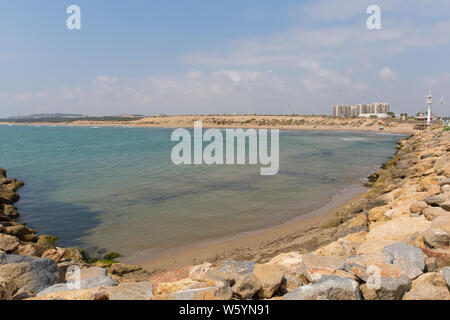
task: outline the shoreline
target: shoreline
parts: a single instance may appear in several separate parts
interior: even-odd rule
[[[203,121],[202,128],[213,128],[224,129],[228,128],[257,129],[270,129],[308,131],[344,131],[375,132],[410,135],[418,132],[414,128],[414,122],[389,119],[343,118],[336,118],[329,116],[168,116],[166,117],[149,117],[138,120],[126,121],[87,121],[82,120],[63,122],[0,122],[0,125],[48,126],[55,127],[119,127],[142,128],[192,128],[195,121]],[[384,130],[379,130],[381,126]]]
[[[264,228],[222,237],[202,240],[188,245],[169,249],[153,258],[139,258],[135,255],[120,260],[128,264],[136,264],[141,266],[147,271],[153,274],[194,266],[200,262],[205,261],[216,263],[229,258],[237,260],[252,260],[260,262],[266,262],[281,252],[285,252],[286,248],[307,250],[294,242],[303,235],[307,235],[312,228],[318,231],[335,217],[336,212],[362,197],[368,189],[362,185],[353,184],[329,199],[323,204],[304,214],[298,216],[283,223]]]

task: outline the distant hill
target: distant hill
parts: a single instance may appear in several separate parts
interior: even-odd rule
[[[68,114],[58,113],[54,113],[52,114],[36,114],[20,116],[9,117],[8,119],[14,120],[21,119],[57,119],[76,118],[83,118],[87,117],[86,115],[78,114]]]

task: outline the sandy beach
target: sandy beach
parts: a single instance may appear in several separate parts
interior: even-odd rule
[[[356,131],[383,132],[397,134],[411,134],[415,132],[414,125],[417,123],[413,121],[402,121],[397,119],[357,118],[340,118],[328,116],[298,116],[248,115],[245,116],[217,115],[186,116],[164,116],[146,117],[138,120],[126,121],[90,121],[86,120],[51,122],[0,122],[0,124],[9,125],[75,126],[145,127],[181,128],[188,128],[193,127],[195,121],[201,121],[204,128],[260,128],[285,130],[344,131]]]
[[[205,261],[216,263],[228,258],[232,258],[236,260],[250,260],[264,263],[280,253],[292,251],[309,252],[333,241],[334,230],[329,228],[334,226],[336,218],[336,212],[360,198],[367,189],[361,185],[354,185],[330,199],[328,203],[322,206],[283,224],[266,229],[236,235],[187,245],[164,253],[151,259],[145,258],[145,253],[141,259],[134,257],[124,259],[124,263],[138,264],[152,274],[189,267]]]

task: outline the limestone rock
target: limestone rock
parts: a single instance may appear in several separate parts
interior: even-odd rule
[[[381,255],[382,249],[386,246],[400,242],[404,242],[410,237],[417,233],[421,233],[430,227],[431,223],[422,216],[415,218],[409,217],[405,217],[388,221],[384,223],[373,223],[367,236],[365,242],[361,244],[357,250],[357,254],[362,254]]]
[[[226,259],[218,266],[217,270],[225,274],[231,275],[234,279],[238,279],[241,275],[242,276],[246,274],[253,273],[255,262],[249,261],[237,261],[233,259]]]
[[[317,281],[322,277],[328,275],[333,275],[335,271],[339,269],[343,269],[344,265],[344,260],[336,257],[328,256],[322,256],[311,254],[304,254],[302,260],[303,268],[303,272],[307,279],[311,282]]]
[[[150,300],[231,300],[233,293],[230,287],[225,285],[222,283],[217,283],[212,286],[196,286],[191,288],[185,287],[184,290],[180,291],[163,293],[159,295],[154,295]]]
[[[235,294],[242,299],[250,299],[258,293],[262,288],[261,283],[258,278],[254,275],[252,274],[246,274],[238,279],[232,288],[233,293]]]
[[[303,255],[298,252],[289,252],[291,253],[286,253],[278,255],[267,263],[269,265],[275,265],[280,266],[285,273],[297,273],[302,271],[302,257]]]
[[[0,234],[0,250],[4,251],[8,253],[15,251],[18,248],[20,244],[19,240],[17,237],[4,234]]]
[[[8,278],[0,277],[0,301],[5,300],[12,300],[15,290],[16,286],[14,281],[12,278]]]
[[[209,262],[205,263],[195,266],[192,267],[189,272],[189,278],[194,279],[192,280],[202,281],[204,280],[206,272],[212,267],[211,263],[207,263]]]
[[[13,279],[16,285],[16,289],[14,299],[21,299],[33,296],[39,292],[52,285],[55,283],[58,276],[58,266],[50,259],[30,257],[15,255],[7,255],[0,259],[0,277]]]
[[[422,233],[425,241],[428,245],[429,246],[433,248],[439,248],[443,247],[448,246],[450,245],[450,234],[447,232],[439,229],[431,228]]]
[[[112,264],[109,270],[111,274],[119,275],[123,275],[129,273],[141,270],[142,269],[140,266],[123,264],[124,263],[116,263]]]
[[[444,278],[441,274],[437,273],[426,273],[421,276],[412,283],[411,290],[404,295],[403,300],[450,300],[450,293],[448,289]]]
[[[360,244],[357,242],[351,242],[345,238],[341,238],[334,242],[333,242],[326,246],[320,248],[313,253],[321,256],[332,256],[342,258],[346,258],[356,254],[356,251]]]
[[[106,288],[99,287],[101,288],[94,288],[79,290],[73,290],[69,291],[52,293],[45,295],[32,298],[27,300],[91,300],[96,301],[105,300],[109,300],[109,296]]]
[[[110,300],[149,300],[153,295],[153,286],[151,282],[125,282],[114,287],[110,287],[106,288]]]
[[[445,210],[439,207],[428,207],[423,210],[423,214],[427,219],[429,221],[435,220],[437,217],[449,214]]]
[[[422,274],[423,274],[423,270],[420,270],[414,262],[408,258],[404,256],[400,256],[396,258],[395,258],[393,262],[393,264],[400,267],[405,273],[408,278],[412,280],[416,279],[416,278]]]
[[[254,268],[254,274],[259,280],[262,286],[261,290],[257,293],[260,298],[271,298],[274,294],[279,288],[283,280],[284,275],[280,268],[280,267],[272,265],[264,264],[257,264]]]
[[[441,274],[444,278],[448,287],[450,288],[450,267],[446,267],[441,270]]]
[[[317,283],[303,286],[283,296],[283,300],[361,300],[362,298],[360,290],[356,281],[347,278],[343,278],[335,276],[326,276],[319,280]]]
[[[54,293],[61,292],[84,289],[87,289],[99,287],[108,287],[117,286],[118,282],[110,277],[106,275],[106,270],[98,267],[93,267],[81,269],[75,266],[72,266],[68,268],[66,275],[66,282],[64,283],[56,284],[38,293],[38,296],[41,296]]]
[[[383,247],[382,252],[391,262],[401,257],[407,258],[416,265],[419,270],[423,271],[425,268],[425,257],[422,251],[415,247],[409,245],[405,243],[398,243]]]
[[[52,260],[57,263],[60,262],[63,258],[65,253],[65,249],[63,248],[56,248],[54,249],[50,249],[45,251],[42,255],[43,258],[47,258]]]

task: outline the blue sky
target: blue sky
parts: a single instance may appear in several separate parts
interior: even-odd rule
[[[67,1],[45,0],[33,1],[18,0],[1,3],[0,8],[0,118],[14,115],[59,112],[98,115],[126,113],[152,114],[275,113],[329,114],[335,103],[353,104],[385,101],[390,103],[393,111],[414,113],[424,107],[424,97],[430,80],[437,100],[443,95],[450,99],[450,0],[392,0],[386,1],[344,0],[292,1],[221,0],[131,1],[77,0]],[[66,25],[66,8],[73,3],[81,8],[82,30],[67,30]],[[372,4],[380,5],[382,15],[382,29],[370,31],[366,27],[367,7]]]

